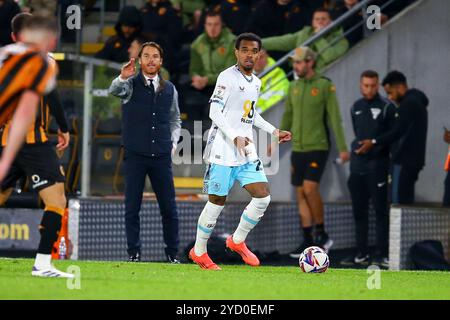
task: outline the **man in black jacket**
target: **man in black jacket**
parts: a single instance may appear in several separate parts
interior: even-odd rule
[[[425,162],[426,145],[428,121],[428,113],[427,108],[429,101],[425,94],[421,91],[417,89],[409,89],[405,75],[398,71],[391,71],[385,78],[382,84],[390,99],[398,104],[402,135],[400,139],[395,143],[392,149],[392,202],[398,204],[413,204],[415,200],[415,184],[418,179],[419,172],[423,169]]]
[[[369,199],[371,201],[376,214],[376,227],[377,249],[376,256],[374,261],[384,267],[388,267],[388,188],[389,150],[392,143],[400,136],[398,128],[399,117],[398,110],[391,101],[379,95],[379,75],[374,71],[368,70],[362,73],[360,80],[360,88],[363,98],[356,101],[351,109],[351,115],[355,138],[351,144],[350,176],[348,182],[348,186],[351,194],[353,211],[355,220],[356,232],[357,254],[345,262],[360,265],[369,263],[368,234]]]

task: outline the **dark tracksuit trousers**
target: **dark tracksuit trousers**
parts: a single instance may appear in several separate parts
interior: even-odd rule
[[[394,163],[392,167],[392,202],[396,204],[410,205],[415,203],[415,185],[418,179],[419,173],[423,169],[412,166],[396,164]]]
[[[179,243],[178,232],[178,218],[175,200],[175,193],[172,170],[172,160],[170,154],[157,157],[151,157],[145,156],[126,150],[124,159],[125,185],[125,216],[128,253],[132,255],[140,251],[141,246],[140,235],[140,219],[139,214],[141,206],[146,177],[148,176],[157,199],[162,219],[164,241],[166,245],[166,254],[176,255]]]
[[[385,257],[388,253],[388,239],[389,217],[388,192],[388,164],[378,167],[372,171],[365,173],[351,173],[348,181],[348,185],[351,196],[355,225],[356,239],[358,252],[364,255],[368,253],[369,210],[370,199],[376,215],[376,235],[377,251]]]

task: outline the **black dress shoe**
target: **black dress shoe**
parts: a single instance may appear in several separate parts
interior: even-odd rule
[[[135,253],[137,254],[131,255],[129,256],[128,261],[129,262],[141,262],[141,257],[140,253]]]
[[[179,264],[181,263],[179,259],[178,259],[176,255],[167,254],[167,259],[169,263],[174,264]]]

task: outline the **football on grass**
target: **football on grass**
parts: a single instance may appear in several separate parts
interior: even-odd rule
[[[312,246],[305,249],[301,255],[299,259],[299,265],[302,271],[306,273],[321,273],[325,272],[328,268],[329,264],[329,258],[326,252],[321,248],[316,246]]]

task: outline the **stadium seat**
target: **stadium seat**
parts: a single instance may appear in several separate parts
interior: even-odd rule
[[[123,149],[121,145],[121,123],[120,119],[114,118],[102,120],[97,121],[94,130],[94,136],[92,146],[91,195],[116,195],[124,192],[124,184],[122,171],[123,155]]]

